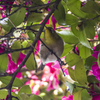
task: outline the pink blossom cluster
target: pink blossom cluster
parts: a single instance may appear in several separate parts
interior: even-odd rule
[[[28,81],[24,84],[26,85],[30,85],[31,89],[33,94],[38,95],[39,95],[41,87],[42,88],[43,87],[47,87],[46,91],[48,91],[53,90],[58,88],[59,82],[57,75],[59,74],[59,71],[54,69],[54,68],[51,67],[52,63],[48,63],[50,64],[47,64],[43,71],[43,76],[42,74],[41,81],[35,74],[34,76],[33,72],[30,73],[32,74],[28,77],[32,79]]]
[[[44,73],[42,77],[42,81],[48,81],[49,83],[47,89],[47,91],[54,90],[52,89],[57,89],[59,84],[59,81],[57,75],[59,74],[59,70],[58,70],[54,68],[52,68],[52,63],[48,63],[44,69]]]
[[[10,14],[11,8],[11,6],[9,5],[10,6],[2,5],[1,6],[0,10],[2,18],[6,17],[5,13],[7,9],[8,9],[8,10]],[[3,3],[6,4],[4,3],[8,4],[13,4],[14,2],[14,1],[2,0],[0,0],[1,1],[5,2]]]
[[[11,58],[11,54],[8,54],[8,58],[9,60],[7,70],[6,72],[10,74],[14,73],[15,71],[18,67],[18,64],[19,66],[25,57],[25,55],[21,53],[20,54],[19,58],[16,65],[15,63],[14,63]],[[1,44],[0,45],[0,53],[4,52],[6,47],[6,42],[5,42]],[[21,72],[19,72],[16,77],[21,79],[22,77],[22,76]]]
[[[93,75],[97,77],[95,78],[100,81],[100,69],[97,62],[93,62],[93,64],[91,68],[92,72],[93,70]],[[94,48],[94,53],[92,54],[93,58],[94,56],[97,60],[98,58],[99,51],[95,51],[95,46]]]

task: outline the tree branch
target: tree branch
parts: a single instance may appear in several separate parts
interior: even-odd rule
[[[31,46],[28,47],[19,49],[14,49],[6,48],[7,50],[3,51],[5,52],[0,53],[0,55],[5,54],[11,53],[24,50],[30,49]]]
[[[56,0],[51,10],[42,23],[40,28],[37,34],[36,35],[36,36],[32,44],[34,46],[35,46],[37,42],[40,38],[41,32],[42,32],[45,25],[48,20],[57,7],[61,0]],[[34,48],[30,47],[30,49],[26,56],[22,62],[14,73],[14,74],[11,79],[8,85],[7,84],[7,88],[9,92],[8,92],[11,99],[11,91],[12,85],[17,74],[25,63],[33,51]]]
[[[62,70],[64,76],[65,76],[64,70],[62,69],[62,65],[66,65],[66,63],[65,63],[57,56],[55,52],[54,52],[46,45],[45,44],[41,39],[40,40],[45,47],[53,54],[56,56],[58,62],[59,62],[61,70]]]

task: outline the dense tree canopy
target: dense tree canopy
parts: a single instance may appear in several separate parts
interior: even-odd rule
[[[100,22],[100,0],[84,0],[86,1],[78,0],[0,0],[0,100],[99,100],[100,96]],[[44,36],[44,32],[47,27],[52,27],[56,32],[64,41],[64,49],[60,59],[56,52],[53,52],[43,40],[45,40]],[[50,55],[54,55],[58,59],[54,62],[50,62],[46,64],[42,71],[39,66],[41,65],[42,61],[40,57],[40,47],[41,43],[50,51]]]

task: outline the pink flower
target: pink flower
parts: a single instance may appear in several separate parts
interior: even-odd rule
[[[17,65],[20,65],[23,60],[24,59],[26,55],[25,55],[22,53],[20,53],[19,60],[18,58]]]
[[[32,93],[32,94],[39,95],[40,91],[40,87],[44,86],[44,82],[40,80],[36,79],[31,79],[33,80],[29,80],[24,84],[26,85],[30,85],[30,86]]]
[[[98,39],[98,35],[96,35],[95,34],[94,39]]]
[[[27,4],[31,5],[31,0],[28,1],[24,4],[27,5],[29,5]]]
[[[90,93],[92,96],[92,100],[100,100],[100,94],[95,92],[94,93],[95,90],[96,91],[97,87],[96,89],[92,83],[91,87],[92,90],[91,90]],[[98,89],[99,87],[99,83],[98,83],[94,85],[97,85]],[[93,91],[92,91],[93,89],[94,91]]]
[[[61,70],[60,66],[58,61],[55,61],[53,65],[51,67],[55,69],[60,69]],[[65,74],[68,75],[68,68],[69,67],[65,68],[62,67],[64,71]]]
[[[98,58],[99,51],[93,51],[95,52],[92,54],[93,58],[94,56],[97,60]]]
[[[49,81],[49,84],[46,90],[49,91],[54,89],[52,81]]]
[[[60,66],[58,61],[55,61],[53,65],[50,67],[60,69]]]
[[[52,1],[50,0],[47,2],[50,3]]]
[[[48,82],[48,84],[47,91],[54,90],[52,89],[57,89],[59,84],[59,81],[57,75],[59,74],[59,70],[51,67],[52,65],[52,63],[50,63],[46,64],[46,65],[43,71],[44,71],[44,73],[42,77],[42,81],[44,81]]]
[[[5,42],[1,44],[0,45],[0,53],[4,52],[5,51],[6,43]]]
[[[92,62],[94,63],[91,68],[92,71],[94,76],[96,76],[96,79],[100,81],[100,69],[97,62]],[[95,51],[96,46],[95,48],[94,46],[94,53],[92,54],[93,58],[94,56],[97,60],[98,58],[99,51]]]
[[[19,58],[16,65],[15,63],[14,63],[11,58],[11,54],[8,54],[8,61],[9,59],[8,66],[6,72],[10,74],[14,73],[15,71],[21,63],[25,57],[25,55],[21,53],[20,54]],[[6,43],[5,42],[1,44],[0,45],[0,53],[1,53],[5,51]],[[22,76],[21,72],[19,72],[16,77],[21,79],[22,77]]]
[[[49,18],[46,24],[50,24],[50,20]]]
[[[73,95],[69,95],[68,97],[64,96],[63,95],[62,100],[73,100]]]
[[[56,30],[56,25],[55,25],[57,22],[54,16],[54,13],[51,18],[53,29]],[[50,3],[52,1],[50,0],[47,2]],[[50,11],[49,7],[48,10],[49,11]]]
[[[54,16],[54,13],[51,18],[53,29],[56,30],[56,25],[55,25],[57,22]],[[50,20],[49,18],[46,24],[50,24]],[[48,2],[49,4],[51,0],[49,0]],[[43,19],[40,24],[44,21]],[[49,11],[50,11],[49,7],[48,10]]]
[[[100,100],[100,95],[95,95],[97,96],[93,96],[92,100]]]
[[[3,19],[5,17],[5,14],[4,13],[6,11],[6,9],[9,9],[9,13],[10,13],[11,9],[12,6],[1,5],[2,8],[0,8],[1,11],[1,15]],[[4,2],[5,4],[13,4],[14,3],[14,1],[8,1],[8,0],[4,0],[5,2]],[[0,0],[1,1],[1,0]],[[8,7],[8,8],[7,8]],[[4,12],[3,12],[4,11]]]
[[[64,73],[67,75],[69,75],[68,70],[68,66],[65,70],[64,68]]]
[[[55,25],[57,22],[54,16],[54,14],[53,14],[51,19],[52,21],[53,29],[56,30],[56,25]]]
[[[7,100],[9,97],[9,95],[7,95],[6,99],[0,99],[1,100]]]
[[[86,3],[85,2],[81,2],[81,7],[83,7]]]
[[[16,65],[13,61],[12,62],[11,55],[9,53],[8,56],[9,61],[7,69],[7,73],[11,74],[15,72],[15,71],[18,67],[18,65],[20,65],[23,60],[25,56],[24,54],[20,53],[19,59],[18,60]],[[22,75],[20,71],[16,76],[18,78],[22,79]]]

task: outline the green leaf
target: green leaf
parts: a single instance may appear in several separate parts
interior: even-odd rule
[[[72,25],[78,23],[79,19],[75,16],[71,14],[66,14],[66,24],[68,25]]]
[[[43,20],[44,18],[44,14],[42,13],[36,13],[32,12],[34,13],[30,12],[32,13],[27,17],[27,21],[32,22],[39,22]]]
[[[96,78],[95,76],[91,75],[92,76],[88,76],[87,79],[89,83],[99,83],[99,82]]]
[[[94,90],[96,93],[100,93],[100,87],[95,84],[94,85]]]
[[[32,45],[32,40],[26,40],[22,42],[22,47],[24,48],[28,47]],[[30,50],[23,50],[22,53],[25,54]]]
[[[81,1],[79,0],[67,0],[67,3],[66,3],[69,9],[72,13],[78,17],[85,18],[87,14],[83,12],[80,10],[81,6]]]
[[[79,82],[74,82],[73,86],[74,84],[74,92],[72,93],[78,92],[78,91],[83,89],[79,87],[83,87],[84,86],[78,83]]]
[[[30,97],[26,94],[20,94],[20,95],[22,99],[23,100],[29,100]]]
[[[61,1],[61,2],[65,10],[65,14],[67,14],[68,10],[66,5],[66,1],[62,0]]]
[[[63,31],[58,32],[60,36],[61,36],[65,43],[73,44],[77,44],[79,41],[77,37],[70,31],[66,30],[61,30]]]
[[[31,29],[39,31],[40,27],[40,24],[36,25],[31,26]],[[36,23],[38,23],[37,21]],[[33,39],[32,38],[32,40],[33,40]]]
[[[93,62],[96,62],[98,60],[92,56],[89,56],[85,61],[85,68],[89,70],[90,70],[93,64]]]
[[[81,60],[81,58],[77,55],[73,53],[69,53],[68,56],[67,54],[65,60],[68,65],[71,66],[75,65],[75,64]]]
[[[35,69],[35,63],[33,53],[32,53],[27,60],[25,64],[28,69],[31,70]]]
[[[71,26],[71,30],[73,33],[78,39],[81,44],[86,47],[91,49],[90,43],[89,43],[87,39],[87,35],[85,34],[87,34],[84,27],[85,27],[82,23],[81,27],[77,27],[79,26],[76,24],[72,25]],[[80,29],[77,29],[78,28]]]
[[[22,47],[25,48],[27,47],[29,41],[26,40],[22,42]]]
[[[93,39],[95,35],[95,30],[94,25],[95,27],[95,22],[94,21],[90,21],[86,22],[88,21],[84,22],[85,21],[82,22],[78,24],[78,23],[71,25],[71,30],[76,37],[80,39],[80,38],[82,35],[82,33],[84,37],[82,37],[88,39],[87,38]],[[86,41],[84,38],[85,43]]]
[[[20,51],[16,51],[16,52],[11,53],[11,57],[14,62],[17,63],[20,53]],[[21,44],[19,40],[18,42],[17,40],[12,44],[11,49],[20,49],[21,48]]]
[[[20,87],[24,85],[22,81],[18,78],[15,78],[14,83],[13,81],[13,86],[18,87]]]
[[[4,30],[9,32],[11,28],[8,24],[7,21],[8,23],[8,18],[4,18],[6,19],[0,20],[0,24]]]
[[[0,72],[2,73],[6,72],[8,65],[8,55],[6,54],[2,54],[4,55],[0,55]]]
[[[73,100],[81,100],[81,97],[82,89],[78,91],[73,94]]]
[[[64,45],[64,50],[62,56],[61,57],[65,56],[73,49],[73,45],[67,44]]]
[[[16,26],[20,25],[24,20],[26,11],[26,8],[20,8],[16,13],[15,11],[19,8],[18,7],[14,7],[14,9],[13,7],[11,13],[15,12],[14,14],[13,14],[10,16],[9,17],[10,20],[8,21],[8,25],[12,27],[14,27],[13,24]]]
[[[25,85],[19,90],[18,95],[25,93],[26,94],[32,94],[31,89],[29,86],[30,85]]]
[[[79,29],[78,34],[78,38],[80,43],[84,46],[91,49],[90,43],[88,41],[86,35],[85,30],[80,31]]]
[[[0,99],[4,99],[2,100],[6,99],[7,95],[8,95],[8,91],[5,89],[1,90],[0,91]]]
[[[69,87],[70,93],[72,94],[73,93],[74,85],[72,83],[66,82],[68,87]]]
[[[92,98],[89,93],[88,93],[86,89],[85,89],[83,90],[82,91],[81,96],[81,100],[92,100]]]
[[[55,0],[51,0],[51,2],[55,2]]]
[[[30,31],[28,32],[27,33],[29,37],[29,39],[33,41],[35,37],[34,33]]]
[[[66,25],[65,18],[65,11],[63,6],[60,2],[57,8],[54,13],[54,16],[57,21],[59,25]]]
[[[92,0],[88,1],[82,8],[81,6],[81,10],[85,12],[86,13],[91,13],[96,14],[94,13],[99,14],[100,12],[100,7],[99,6],[95,1]]]
[[[93,39],[95,35],[95,27],[94,29],[95,23],[93,21],[90,21],[86,22],[82,25],[84,25],[84,30],[83,30],[85,33],[87,38]]]
[[[34,6],[39,5],[43,5],[43,4],[42,0],[31,0],[31,2],[32,4],[30,5]],[[32,7],[32,9],[33,9],[33,8]]]
[[[13,86],[18,87],[20,87],[24,85],[22,81],[18,78],[15,78],[14,83],[13,81]]]
[[[44,100],[39,96],[35,95],[31,95],[29,100]]]
[[[100,44],[99,44],[97,45],[96,46],[95,51],[100,51]]]
[[[69,76],[70,76],[72,80],[77,81],[75,77],[75,71],[71,68],[69,66],[68,70]]]
[[[18,98],[18,100],[22,100],[20,96],[17,94],[13,92],[11,93],[12,95],[13,96]],[[12,100],[16,100],[16,98],[12,98]],[[27,98],[27,100],[28,100],[28,99]]]
[[[84,59],[90,56],[91,54],[91,50],[88,48],[84,46],[83,45],[80,49],[80,55],[82,59]]]
[[[79,33],[79,31],[77,29],[78,23],[74,24],[71,25],[71,30],[76,37],[78,37]]]
[[[82,60],[81,60],[75,64],[75,74],[76,80],[77,80],[79,84],[87,86],[85,85],[87,85],[87,81],[86,70],[85,68]]]
[[[5,76],[7,77],[0,77],[0,81],[5,84],[8,85],[11,79],[11,77],[9,76]],[[16,78],[15,79],[13,83],[13,86],[18,87],[22,87],[20,86],[24,85],[22,81],[20,79]]]

